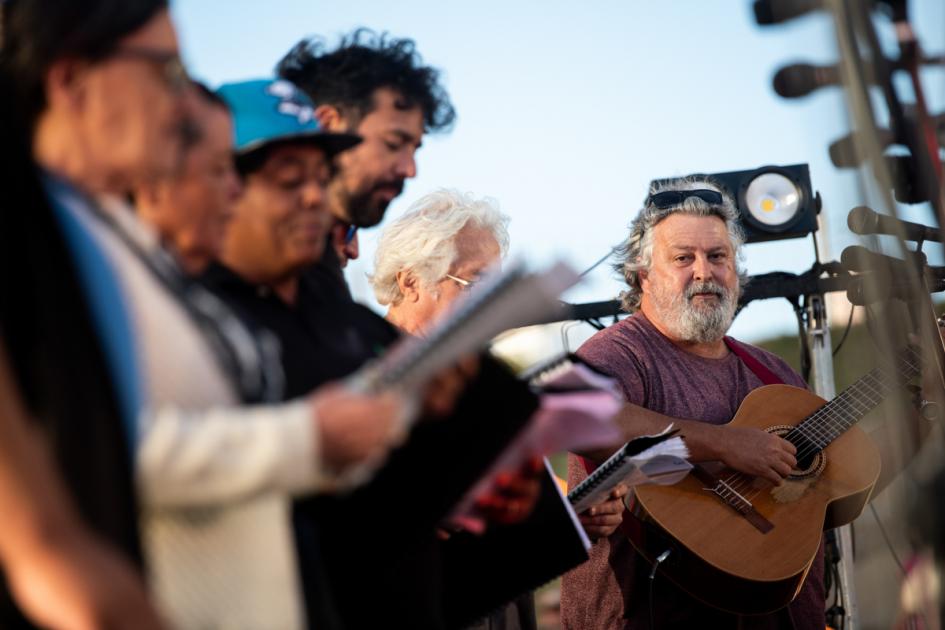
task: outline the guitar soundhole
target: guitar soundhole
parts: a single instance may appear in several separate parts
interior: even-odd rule
[[[788,477],[788,479],[795,480],[800,480],[818,476],[822,473],[826,465],[826,456],[824,452],[811,443],[806,444],[796,444],[799,456],[797,466]],[[787,425],[777,425],[764,429],[768,432],[782,437],[795,427]],[[809,452],[809,454],[805,456],[805,452]]]

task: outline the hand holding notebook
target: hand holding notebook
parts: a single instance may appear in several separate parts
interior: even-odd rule
[[[632,487],[646,483],[668,485],[679,482],[693,467],[686,459],[689,453],[681,437],[677,437],[678,430],[674,430],[671,423],[661,434],[636,438],[628,442],[597,468],[582,482],[568,493],[568,498],[576,512],[580,513],[603,500],[608,496],[615,486],[622,482]]]

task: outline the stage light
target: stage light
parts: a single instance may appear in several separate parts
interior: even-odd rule
[[[812,193],[808,164],[797,164],[785,166],[765,166],[757,169],[711,174],[707,176],[723,186],[735,200],[748,243],[804,237],[817,229],[816,216],[820,209],[820,197]]]
[[[748,211],[753,219],[767,226],[777,227],[789,222],[796,216],[799,206],[801,194],[797,187],[789,178],[777,173],[764,173],[750,181],[745,192],[745,203]]]

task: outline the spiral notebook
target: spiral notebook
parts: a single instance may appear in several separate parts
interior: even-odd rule
[[[580,513],[605,499],[620,482],[633,486],[648,483],[670,485],[679,481],[693,468],[687,460],[688,450],[671,423],[664,431],[656,435],[644,436],[629,441],[596,469],[583,481],[568,493],[568,499],[576,512]]]
[[[555,358],[551,361],[533,368],[526,370],[519,374],[520,378],[530,383],[532,388],[541,393],[555,393],[597,390],[611,392],[614,396],[624,399],[616,379],[598,371],[575,355],[568,353]]]
[[[370,362],[354,375],[351,383],[356,389],[370,391],[393,387],[409,390],[418,388],[429,380],[431,376],[466,355],[484,348],[496,335],[507,330],[567,316],[566,310],[557,299],[561,292],[575,284],[580,277],[564,263],[558,263],[543,272],[527,272],[523,263],[519,262],[510,265],[500,273],[490,275],[454,305],[449,314],[437,323],[422,337],[406,336],[377,360]]]

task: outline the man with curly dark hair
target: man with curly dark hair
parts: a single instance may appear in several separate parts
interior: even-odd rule
[[[302,88],[316,104],[316,115],[325,128],[332,132],[356,133],[365,139],[359,146],[338,158],[339,172],[330,191],[333,212],[338,220],[360,227],[371,227],[381,221],[388,206],[402,191],[405,179],[414,177],[417,171],[415,155],[424,134],[449,130],[455,119],[455,111],[443,86],[438,69],[424,65],[412,39],[395,39],[366,29],[358,29],[342,39],[335,49],[329,50],[323,40],[314,38],[300,41],[277,65],[277,74]]]

